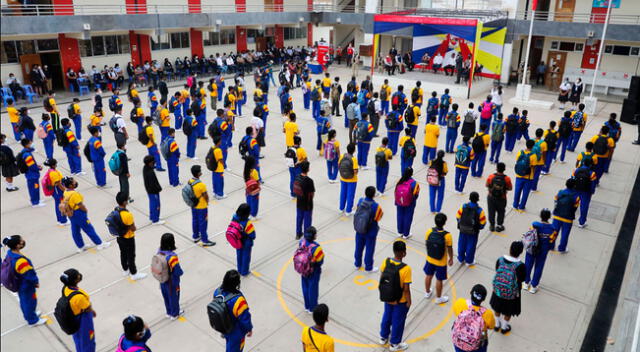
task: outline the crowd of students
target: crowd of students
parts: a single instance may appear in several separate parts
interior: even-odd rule
[[[300,275],[305,310],[312,315],[316,325],[303,330],[301,338],[305,351],[333,351],[333,340],[324,329],[330,309],[318,301],[320,280],[326,253],[317,241],[320,232],[313,225],[315,182],[310,176],[311,164],[296,120],[303,114],[294,112],[291,90],[301,87],[309,117],[317,126],[317,151],[326,161],[328,183],[340,183],[338,210],[342,216],[353,217],[355,237],[354,267],[370,273],[381,271],[379,290],[384,305],[379,342],[395,352],[409,348],[403,340],[404,323],[411,305],[412,270],[404,261],[421,184],[414,178],[413,161],[419,155],[416,138],[424,104],[425,117],[422,163],[427,166],[430,210],[434,216],[434,226],[426,231],[425,298],[432,298],[432,280],[435,275],[435,303],[444,305],[450,298],[443,294],[443,282],[448,279],[447,267],[454,264],[453,240],[442,208],[449,167],[444,157],[452,154],[456,194],[463,194],[469,169],[472,177],[483,178],[486,157],[497,169],[486,180],[489,230],[503,232],[508,192],[514,190],[513,209],[524,212],[530,192],[537,192],[540,177],[550,174],[554,161],[564,162],[567,150],[577,150],[588,119],[582,104],[545,129],[537,128],[529,138],[529,113],[515,108],[506,120],[490,94],[476,109],[472,102],[462,115],[448,92],[432,92],[427,100],[420,81],[406,94],[402,84],[393,93],[387,79],[377,92],[369,76],[358,84],[353,76],[344,89],[338,77],[332,79],[328,73],[313,83],[304,62],[287,61],[279,75],[277,94],[283,119],[284,157],[290,174],[289,193],[296,201],[295,238],[299,243],[293,257],[294,268]],[[110,234],[117,237],[123,275],[139,281],[147,275],[136,270],[135,220],[127,205],[133,201],[129,189],[130,168],[127,148],[136,148],[133,136],[147,149],[142,176],[149,203],[149,220],[161,226],[161,188],[155,172],[163,172],[165,160],[170,186],[180,187],[183,200],[192,212],[192,241],[206,247],[217,245],[208,236],[210,198],[204,174],[211,174],[214,199],[225,200],[224,179],[237,119],[249,99],[242,72],[227,87],[220,71],[209,82],[197,81],[197,76],[190,75],[185,86],[170,96],[157,97],[152,87],[148,92],[149,114],[143,108],[136,83],[131,83],[126,95],[132,107],[130,117],[138,132],[131,131],[123,117],[124,103],[116,88],[107,104],[113,115],[107,120],[98,89],[88,129],[90,137],[83,148],[80,143],[87,118],[76,99],[67,107],[68,118],[61,118],[53,91],[44,99],[42,120],[36,127],[27,109],[17,110],[10,101],[8,112],[14,137],[23,147],[16,156],[6,143],[6,136],[1,135],[2,171],[8,192],[17,191],[12,178],[25,174],[31,206],[44,207],[39,191],[54,198],[57,225],[68,226],[79,253],[87,249],[80,232],[84,232],[100,250],[111,244],[100,237],[92,225],[75,175],[85,175],[81,153],[91,163],[97,187],[106,187],[106,168],[118,176],[120,189],[106,221]],[[607,172],[622,128],[614,114],[578,155],[575,169],[556,196],[552,211],[544,208],[523,239],[512,243],[508,254],[497,260],[490,302],[493,311],[480,306],[489,293],[480,283],[471,290],[471,299],[453,302],[457,317],[452,334],[456,351],[486,351],[488,328],[508,333],[511,329],[510,320],[521,313],[520,288],[536,293],[538,289],[546,257],[560,235],[559,253],[566,253],[572,224],[580,207],[579,227],[587,226],[589,203],[601,179]],[[226,230],[227,241],[237,250],[237,269],[227,272],[208,309],[211,325],[227,339],[227,351],[241,351],[253,328],[246,297],[239,291],[241,277],[249,276],[263,181],[260,171],[261,158],[283,158],[262,154],[269,111],[267,99],[273,73],[269,65],[256,68],[252,119],[242,138],[234,138],[244,165],[242,172],[247,202],[239,205]],[[12,273],[25,319],[31,325],[43,324],[34,295],[39,282],[30,260],[21,252],[26,242],[18,235],[2,241],[9,249],[7,270]],[[159,282],[168,318],[175,320],[184,312],[179,306],[181,269],[172,233],[164,233],[150,271]],[[95,351],[92,310],[89,295],[78,287],[83,274],[71,268],[62,274],[63,298],[77,327],[72,333],[78,351]],[[488,219],[479,203],[481,190],[474,190],[454,214],[459,232],[456,259],[461,264],[473,267],[479,235]],[[375,198],[393,192],[399,239],[393,243],[393,255],[375,268],[373,256],[384,210]],[[145,345],[151,334],[141,318],[131,315],[123,320],[124,332],[118,343],[120,349]],[[364,196],[357,201],[359,175],[368,169],[371,143],[382,134],[381,119],[387,130],[374,154],[376,185],[365,187]],[[176,139],[177,130],[186,134],[186,158],[194,160],[198,143],[207,149],[204,165],[191,165],[187,182],[180,172],[181,147]],[[526,147],[518,151],[514,167],[515,186],[499,156],[501,148],[511,154],[520,138]],[[65,151],[72,175],[64,176],[56,166],[54,142]],[[387,187],[390,162],[399,153],[401,178],[391,187]],[[117,147],[108,160],[102,142],[105,125],[112,131]],[[42,141],[47,158],[43,163],[34,156],[35,135]],[[339,132],[348,133],[348,142],[343,150],[337,136]],[[441,129],[445,129],[446,149],[438,150]],[[216,116],[209,125],[207,110],[212,110]],[[344,116],[344,128],[333,118]],[[518,258],[526,251],[525,263]],[[225,330],[225,321],[234,327]],[[42,176],[43,165],[49,168]]]

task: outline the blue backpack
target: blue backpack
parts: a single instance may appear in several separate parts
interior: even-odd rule
[[[117,206],[114,210],[109,213],[105,219],[105,223],[108,229],[109,233],[113,236],[122,236],[127,233],[128,229],[124,224],[121,217],[120,213],[123,209]]]
[[[115,111],[117,107],[116,101],[118,97],[119,96],[113,95],[112,95],[109,100],[108,105],[109,103],[109,108],[111,111]]]
[[[367,93],[365,89],[361,89],[357,96],[357,104],[360,105],[364,105],[365,103],[365,98]]]
[[[312,101],[316,101],[321,99],[318,98],[320,98],[319,91],[318,87],[313,87],[311,91],[310,97]]]
[[[516,162],[515,167],[515,171],[517,175],[522,176],[526,176],[530,175],[531,170],[530,157],[531,154],[528,154],[523,151],[522,150]]]
[[[583,112],[581,111],[577,111],[572,118],[572,127],[577,129],[581,127],[583,123]]]
[[[440,101],[441,108],[446,108],[448,109],[450,103],[450,99],[449,95],[445,94],[441,96]]]
[[[109,168],[113,174],[119,176],[122,170],[121,169],[120,154],[123,153],[121,150],[116,150],[112,155],[108,162]]]
[[[464,166],[468,166],[469,162],[469,148],[465,145],[461,145],[457,147],[455,155],[455,163],[458,165]]]

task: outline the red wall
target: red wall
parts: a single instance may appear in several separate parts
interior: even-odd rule
[[[134,66],[144,64],[145,61],[151,61],[151,56],[150,39],[148,35],[141,35],[131,31],[129,32],[131,55],[131,61]]]
[[[238,26],[236,26],[236,38],[237,52],[242,52],[247,50],[247,37],[246,28]]]
[[[606,7],[602,8],[597,8],[593,7],[591,11],[591,15],[590,22],[593,23],[604,23],[606,18],[607,9]]]
[[[588,46],[590,45],[585,45],[582,59],[581,68],[586,69],[595,69],[598,55],[600,40],[597,40],[594,45]]]
[[[147,12],[147,5],[146,0],[125,0],[126,8],[126,13],[129,14],[146,14]]]
[[[203,36],[202,31],[194,30],[196,29],[191,28],[190,31],[190,40],[191,52],[192,56],[194,55],[198,55],[199,57],[203,57],[204,53],[203,42]]]
[[[284,27],[276,25],[275,28],[275,46],[278,48],[283,48],[284,46]]]
[[[313,11],[313,0],[307,0],[307,11],[309,12]]]
[[[313,27],[312,23],[308,23],[307,26],[307,30],[308,40],[307,44],[308,46],[312,46],[314,44],[313,41]]]
[[[273,3],[273,12],[282,12],[283,10],[283,0],[274,0]]]
[[[188,7],[189,13],[201,13],[202,11],[201,4],[201,0],[188,0]]]
[[[246,0],[235,0],[236,10],[236,12],[246,12]],[[246,47],[246,42],[245,45]]]
[[[58,34],[58,39],[60,50],[61,63],[63,72],[66,78],[66,73],[69,68],[73,68],[75,72],[78,72],[81,66],[81,61],[79,49],[77,40],[72,38],[68,38],[63,34]],[[69,85],[65,78],[64,81],[65,86]]]
[[[71,7],[73,4],[73,0],[54,0],[51,2],[54,6],[54,15],[73,15],[74,13],[73,8]]]

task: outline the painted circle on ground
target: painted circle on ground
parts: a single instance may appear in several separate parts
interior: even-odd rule
[[[297,316],[293,314],[284,299],[282,291],[282,281],[284,274],[294,259],[288,259],[283,265],[278,275],[276,288],[277,292],[277,296],[281,306],[287,315],[295,322],[303,328],[308,327],[305,323],[300,320]],[[453,314],[452,305],[446,315],[436,326],[422,335],[421,335],[405,342],[411,344],[425,339],[431,336],[441,329],[451,318]],[[374,343],[364,343],[356,342],[340,339],[334,337],[334,341],[340,344],[353,347],[359,347],[378,348],[382,346]],[[455,284],[449,278],[448,282],[451,289],[451,300],[448,302],[454,302],[457,298]],[[336,239],[322,242],[318,242],[323,246],[327,244],[346,241],[351,241],[355,239],[351,237],[344,237],[346,238]],[[427,254],[411,246],[407,245],[407,248],[411,251],[418,254],[426,259]],[[393,241],[382,239],[378,239],[379,242],[392,243]]]

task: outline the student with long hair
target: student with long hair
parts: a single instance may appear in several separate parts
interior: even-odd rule
[[[417,200],[420,190],[419,184],[412,178],[413,174],[413,169],[409,167],[404,170],[404,171],[402,176],[395,186],[395,203],[397,211],[397,224],[398,236],[407,239],[412,236],[410,230]]]
[[[95,333],[94,325],[93,321],[97,313],[93,310],[89,295],[84,290],[80,289],[78,285],[83,280],[83,275],[77,270],[72,268],[67,270],[60,276],[60,280],[64,285],[62,292],[63,296],[67,297],[71,310],[77,321],[79,328],[72,336],[75,345],[76,351],[87,352],[96,350]]]
[[[444,150],[439,150],[435,159],[432,160],[429,167],[430,169],[434,168],[437,172],[438,183],[436,183],[434,179],[433,182],[429,182],[429,186],[430,206],[431,212],[435,214],[441,211],[442,205],[444,199],[445,187],[445,177],[448,172],[448,166],[444,158],[445,154]]]
[[[246,203],[251,207],[250,216],[253,220],[258,220],[259,198],[261,189],[259,179],[259,174],[256,168],[256,159],[252,156],[246,156],[244,160],[245,160],[243,175],[245,183],[245,187]]]
[[[245,337],[251,337],[253,328],[248,303],[240,289],[241,278],[240,273],[233,269],[226,272],[223,279],[222,285],[214,291],[213,297],[221,297],[225,298],[227,308],[234,323],[231,332],[223,335],[226,341],[226,352],[239,352],[243,350],[245,343]]]

